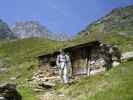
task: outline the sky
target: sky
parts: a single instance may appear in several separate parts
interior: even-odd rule
[[[66,33],[70,35],[74,35],[81,31],[83,29],[92,22],[102,17],[111,11],[112,9],[129,5],[133,4],[133,0],[0,0],[0,19],[4,20],[7,23],[11,26],[20,21],[27,21],[31,20],[38,21],[45,26],[52,32],[61,33]]]

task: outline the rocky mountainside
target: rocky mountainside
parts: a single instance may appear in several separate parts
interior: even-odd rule
[[[133,5],[130,5],[130,6],[119,8],[114,9],[108,14],[104,17],[100,19],[99,20],[94,22],[88,26],[81,32],[80,31],[79,35],[83,34],[82,35],[94,33],[116,33],[127,36],[133,36]]]
[[[66,33],[52,33],[51,35],[51,39],[57,40],[60,41],[72,40],[74,37],[70,35],[69,35]]]
[[[40,22],[34,21],[25,21],[23,22],[17,22],[12,28],[12,30],[15,35],[16,36],[21,39],[23,38],[36,37],[40,37],[52,39],[57,40],[65,40],[69,38],[67,35],[68,34],[60,33],[62,34],[58,33],[55,33],[51,32],[44,26],[39,23]]]
[[[13,34],[13,33],[5,22],[0,19],[0,39],[14,39],[15,37]]]
[[[33,21],[27,21],[25,22],[17,22],[12,28],[13,33],[19,38],[23,38],[36,37],[50,37],[50,33],[51,34],[48,29],[44,26],[42,26],[39,22]]]

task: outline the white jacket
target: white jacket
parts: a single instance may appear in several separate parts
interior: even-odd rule
[[[64,55],[61,54],[57,56],[56,63],[58,67],[59,67],[61,63],[62,63],[66,64],[64,65],[68,67],[71,66],[71,63],[69,55],[66,54]]]

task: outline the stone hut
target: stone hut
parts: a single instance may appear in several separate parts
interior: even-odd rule
[[[97,41],[94,41],[90,42],[73,46],[65,48],[64,49],[65,52],[70,56],[72,64],[71,68],[72,70],[72,74],[73,76],[78,75],[86,75],[95,74],[95,73],[103,71],[107,69],[107,70],[111,68],[114,61],[117,62],[115,61],[119,62],[120,60],[121,54],[118,48],[112,46],[112,45],[101,43],[103,42]],[[56,58],[59,53],[59,51],[55,51],[55,52],[43,55],[38,56],[39,63],[39,67],[47,72],[51,73],[45,76],[50,76],[57,75],[56,62]]]

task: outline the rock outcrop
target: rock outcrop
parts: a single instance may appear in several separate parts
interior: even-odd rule
[[[71,37],[64,33],[57,33],[51,32],[46,28],[48,27],[46,27],[39,22],[37,21],[21,21],[19,22],[18,22],[13,26],[11,30],[14,32],[15,36],[21,39],[25,38],[36,37],[46,38],[54,40],[59,40],[64,41],[62,40],[67,40]]]
[[[15,37],[13,33],[10,29],[8,25],[2,20],[0,18],[0,39],[3,39],[1,40],[6,39],[14,39]]]
[[[17,22],[12,28],[13,33],[14,31],[15,36],[17,36],[18,38],[22,38],[37,37],[45,37],[45,38],[49,37],[51,33],[49,32],[47,28],[39,23],[40,22],[34,21],[26,21],[24,22]]]
[[[98,38],[102,39],[101,37],[105,38],[104,37],[104,35],[106,35],[114,33],[114,32],[119,34],[125,36],[133,37],[133,27],[132,29],[133,23],[132,25],[133,21],[133,5],[130,5],[130,6],[118,8],[113,9],[110,13],[100,19],[96,21],[95,21],[89,25],[83,30],[78,34],[81,35],[94,35],[94,33],[97,33],[96,38],[97,38],[100,39]],[[104,33],[106,34],[103,34]]]
[[[22,100],[22,98],[18,91],[16,89],[16,85],[12,84],[1,84],[0,87],[0,100]]]

